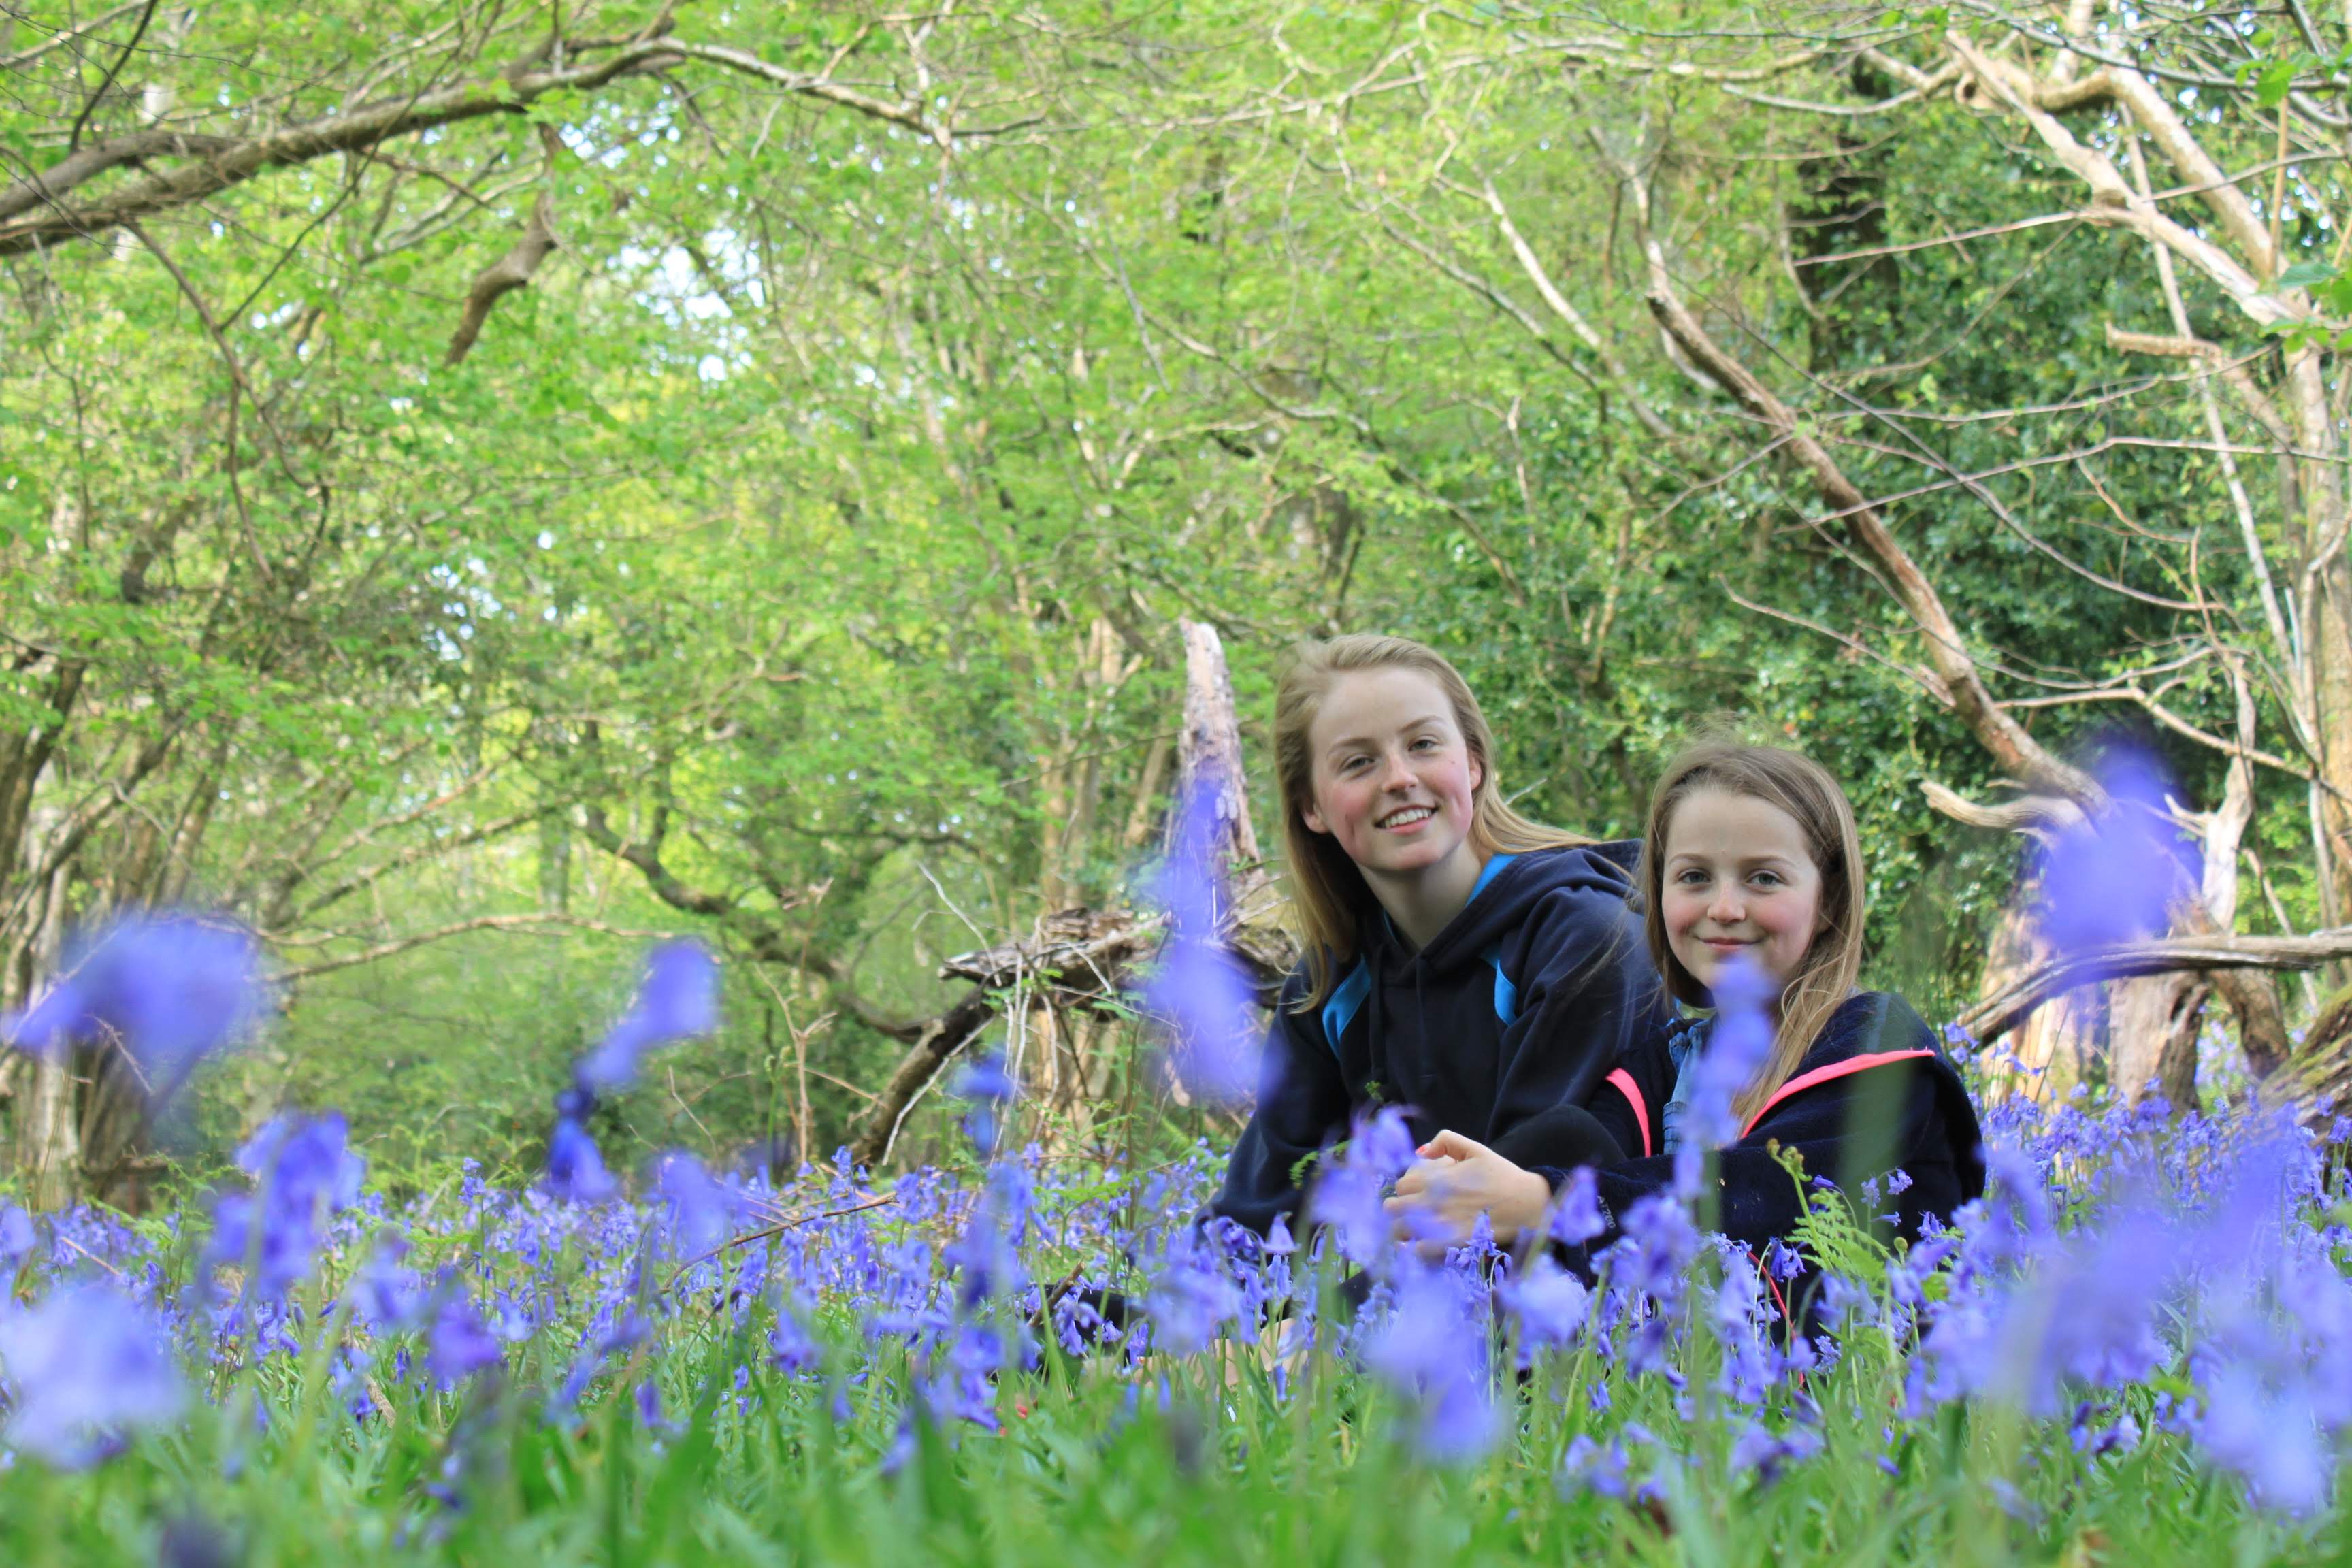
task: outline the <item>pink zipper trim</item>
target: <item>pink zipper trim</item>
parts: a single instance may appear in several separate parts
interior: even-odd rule
[[[1787,1099],[1811,1087],[1880,1066],[1905,1060],[1930,1058],[1936,1054],[1928,1048],[1913,1049],[1861,1055],[1801,1074],[1783,1084],[1758,1110],[1741,1130],[1742,1139],[1749,1135],[1767,1114]]]
[[[1649,1157],[1653,1152],[1645,1102],[1635,1080],[1626,1069],[1619,1068],[1612,1071],[1604,1081],[1618,1089],[1630,1103],[1642,1137],[1642,1157]]]

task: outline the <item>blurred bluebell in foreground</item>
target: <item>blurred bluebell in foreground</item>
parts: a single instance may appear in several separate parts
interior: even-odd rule
[[[359,1201],[365,1161],[347,1147],[347,1125],[340,1112],[314,1119],[275,1117],[238,1151],[237,1165],[255,1180],[253,1193],[223,1194],[214,1205],[215,1230],[204,1256],[207,1268],[224,1266],[247,1269],[250,1287],[264,1299],[277,1299],[307,1276],[324,1240],[327,1219]]]
[[[990,1050],[970,1058],[950,1084],[950,1094],[972,1106],[962,1125],[982,1160],[993,1159],[1000,1139],[1003,1110],[1015,1099],[1018,1086],[1010,1075],[1002,1051]]]
[[[700,942],[684,939],[662,944],[648,953],[646,973],[631,1005],[593,1049],[575,1063],[572,1080],[556,1098],[557,1117],[549,1140],[547,1191],[562,1201],[599,1205],[617,1194],[618,1185],[606,1168],[586,1124],[601,1097],[625,1090],[634,1082],[644,1055],[654,1047],[713,1031],[719,1025],[719,979],[716,963]]]
[[[578,1085],[592,1094],[601,1096],[625,1091],[634,1082],[642,1056],[654,1047],[710,1032],[719,1023],[717,964],[698,942],[677,941],[657,947],[648,955],[645,977],[631,1008],[612,1027],[596,1047],[578,1063],[575,1075]]]
[[[606,1169],[593,1140],[576,1117],[560,1115],[550,1136],[546,1188],[551,1195],[566,1202],[594,1205],[606,1202],[617,1194],[618,1185]]]
[[[168,1422],[179,1409],[183,1390],[162,1329],[152,1314],[106,1286],[84,1282],[61,1288],[35,1307],[0,1316],[0,1357],[14,1394],[5,1434],[8,1442],[60,1468],[79,1469],[120,1449],[130,1429]]]
[[[2103,760],[2095,772],[2114,807],[2098,819],[2085,819],[2060,830],[2039,857],[2041,900],[2036,920],[2047,942],[2063,952],[2077,952],[2160,934],[2168,928],[2168,908],[2185,872],[2195,882],[2187,842],[2170,820],[2166,801],[2168,781],[2161,766],[2145,752],[2120,749]]]
[[[183,912],[131,915],[97,934],[68,963],[63,978],[25,1012],[0,1016],[0,1039],[34,1056],[51,1057],[71,1041],[96,1042],[111,1034],[121,1038],[151,1101],[169,1099],[202,1058],[237,1040],[251,1028],[262,1011],[265,994],[258,948],[249,931]]]
[[[1416,1450],[1434,1463],[1455,1464],[1475,1459],[1492,1445],[1497,1434],[1497,1422],[1486,1356],[1487,1335],[1475,1329],[1480,1313],[1461,1276],[1451,1269],[1412,1268],[1397,1281],[1393,1313],[1375,1333],[1365,1352],[1365,1364],[1376,1376],[1411,1401],[1417,1414],[1412,1430]]]
[[[1260,1051],[1255,989],[1220,934],[1226,891],[1218,849],[1220,780],[1213,774],[1197,779],[1179,807],[1167,858],[1155,884],[1155,895],[1168,916],[1169,935],[1157,969],[1142,994],[1146,1009],[1168,1025],[1173,1068],[1189,1093],[1217,1104],[1239,1104],[1257,1091]]]
[[[1746,952],[1733,953],[1722,965],[1709,991],[1716,1009],[1698,1058],[1691,1102],[1685,1115],[1683,1138],[1675,1155],[1675,1192],[1686,1202],[1700,1193],[1703,1163],[1708,1153],[1737,1142],[1742,1132],[1734,1104],[1770,1056],[1775,1030],[1769,1008],[1775,988],[1772,981]]]

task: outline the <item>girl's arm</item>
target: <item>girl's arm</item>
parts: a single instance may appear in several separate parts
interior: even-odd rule
[[[1234,1151],[1223,1184],[1209,1209],[1263,1235],[1277,1215],[1295,1222],[1303,1193],[1297,1173],[1301,1163],[1346,1131],[1351,1100],[1336,1056],[1325,1041],[1319,1017],[1290,1009],[1306,990],[1303,976],[1294,975],[1285,986],[1265,1040],[1256,1108]]]
[[[1608,1074],[1633,1058],[1643,1046],[1662,1037],[1674,1018],[1633,917],[1613,891],[1568,887],[1545,896],[1528,924],[1518,985],[1518,1015],[1504,1030],[1497,1068],[1496,1100],[1486,1142],[1507,1143],[1515,1129],[1563,1105],[1585,1107],[1602,1121],[1628,1152],[1640,1149],[1639,1129],[1627,1120],[1604,1084]]]

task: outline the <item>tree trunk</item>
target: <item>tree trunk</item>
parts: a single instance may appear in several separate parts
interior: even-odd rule
[[[2051,997],[2009,1031],[2009,1052],[1986,1063],[1986,1082],[2000,1094],[2019,1094],[2045,1105],[2062,1101],[2083,1078],[2097,1053],[2104,1009],[2102,987],[2091,984]],[[1989,945],[1979,999],[1991,1001],[2053,956],[2035,931],[2032,912],[2039,900],[2039,879],[2021,876],[1997,920]],[[1998,1035],[1980,1042],[1990,1047]]]
[[[32,1207],[41,1211],[65,1207],[79,1195],[80,1153],[72,1052],[60,1042],[35,1042],[34,1047],[48,1048],[33,1064],[25,1088],[19,1093],[15,1142],[16,1165]],[[58,974],[62,953],[67,869],[61,866],[51,877],[38,931],[31,951],[34,983],[26,989],[28,1003],[44,978]]]
[[[2197,1110],[2196,1054],[2205,1004],[2212,993],[2211,984],[2200,975],[2177,973],[2118,980],[2111,985],[2108,1006],[2108,1078],[2116,1095],[2134,1103],[2153,1089],[2177,1111]]]

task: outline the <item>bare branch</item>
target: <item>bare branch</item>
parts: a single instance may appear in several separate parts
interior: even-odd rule
[[[274,977],[280,982],[290,983],[376,962],[431,943],[472,931],[557,925],[642,940],[667,940],[676,932],[624,928],[555,912],[534,912],[475,917],[376,944],[353,953],[278,970]]]
[[[445,356],[445,366],[456,366],[465,361],[497,301],[508,292],[528,285],[539,266],[558,243],[551,228],[553,206],[551,192],[542,191],[536,200],[523,234],[509,252],[481,271],[473,281],[459,324],[452,337]]]
[[[55,49],[84,37],[147,5],[149,0],[131,0],[128,4],[120,5],[85,22],[60,28],[41,43],[12,55],[0,57],[0,71],[14,72]]]
[[[2000,805],[1986,805],[1969,801],[1936,781],[1921,781],[1920,789],[1930,805],[1940,814],[1969,826],[2012,832],[2032,832],[2076,826],[2086,820],[2081,807],[2071,800],[2055,796],[2029,795]]]

